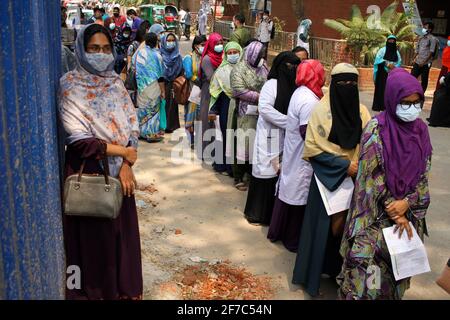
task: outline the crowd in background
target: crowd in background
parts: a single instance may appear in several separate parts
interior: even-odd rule
[[[142,272],[136,209],[133,195],[136,185],[133,170],[137,157],[138,139],[153,143],[161,142],[165,136],[180,128],[179,106],[184,107],[184,129],[197,157],[203,161],[211,160],[206,151],[213,145],[212,166],[217,173],[230,176],[239,191],[248,191],[244,214],[249,223],[269,226],[268,237],[272,242],[281,241],[287,249],[297,253],[292,282],[303,286],[310,295],[317,296],[322,273],[335,278],[339,286],[338,294],[341,299],[401,299],[409,285],[410,277],[396,282],[381,229],[392,226],[412,238],[414,227],[421,240],[427,232],[425,219],[430,200],[428,181],[431,164],[432,148],[427,126],[420,118],[425,98],[427,65],[434,59],[435,44],[431,36],[433,24],[426,24],[427,31],[419,40],[412,76],[402,68],[395,35],[388,37],[386,44],[377,55],[374,71],[375,91],[373,110],[382,111],[373,117],[361,102],[358,88],[359,72],[353,65],[341,62],[332,69],[329,89],[324,91],[325,71],[320,61],[309,59],[308,48],[301,47],[277,54],[271,66],[267,65],[268,45],[274,26],[267,12],[263,13],[258,31],[258,39],[252,39],[243,27],[246,18],[239,14],[233,18],[234,32],[229,42],[217,33],[208,34],[201,22],[188,55],[182,57],[178,35],[165,31],[162,25],[140,19],[135,9],[128,9],[127,17],[120,15],[120,7],[114,7],[111,18],[100,8],[94,8],[94,16],[78,34],[75,54],[76,66],[61,79],[60,105],[62,121],[68,135],[66,174],[77,172],[84,160],[89,173],[102,172],[98,160],[107,157],[113,174],[121,180],[126,200],[119,218],[113,221],[96,221],[70,217],[65,218],[68,263],[81,265],[84,277],[84,289],[68,292],[70,298],[113,299],[119,298],[138,299],[142,297]],[[444,50],[443,69],[434,100],[430,124],[450,127],[448,104],[450,100],[449,47]],[[350,209],[332,215],[328,214],[319,189],[322,185],[331,192],[339,189],[348,179],[355,185]],[[370,265],[380,269],[381,285],[378,289],[366,285]],[[215,134],[213,139],[205,138],[213,127]],[[104,275],[102,265],[114,266]],[[422,74],[422,86],[415,77]],[[237,132],[254,132],[240,136]]]

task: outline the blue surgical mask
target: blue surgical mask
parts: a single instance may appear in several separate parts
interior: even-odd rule
[[[174,42],[167,42],[167,48],[170,49],[174,49],[176,47],[176,43]]]
[[[197,50],[198,50],[199,54],[202,55],[204,50],[204,47],[203,46],[199,46]]]
[[[86,53],[86,57],[87,61],[93,68],[99,72],[103,72],[106,71],[109,66],[114,62],[114,58],[113,54],[95,53]]]
[[[229,54],[231,55],[227,55],[227,61],[232,64],[236,64],[239,60],[240,56],[240,54]]]
[[[220,53],[224,52],[223,51],[223,45],[216,45],[214,48],[215,52]]]
[[[428,33],[428,29],[424,28],[422,30],[423,34],[427,34]]]
[[[419,116],[421,112],[421,105],[419,102],[418,104],[414,104],[410,106],[409,107],[401,104],[398,104],[396,110],[396,114],[399,119],[405,122],[412,122],[416,120]]]
[[[109,27],[111,31],[112,30],[115,30],[116,26],[114,23],[111,23]]]
[[[447,44],[450,48],[450,40],[448,40]]]

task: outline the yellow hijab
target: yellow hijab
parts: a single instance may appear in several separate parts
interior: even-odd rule
[[[305,142],[305,147],[303,157],[306,160],[326,152],[338,156],[344,157],[351,161],[357,161],[359,156],[359,144],[356,148],[348,150],[344,149],[328,140],[332,125],[332,118],[329,93],[327,93],[313,110],[309,122]],[[332,75],[342,73],[352,73],[359,74],[356,68],[348,64],[339,64],[332,70]],[[371,115],[365,105],[360,104],[360,114],[362,122],[362,128],[364,128],[371,119]]]

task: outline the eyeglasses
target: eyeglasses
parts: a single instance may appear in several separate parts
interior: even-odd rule
[[[401,100],[400,105],[403,110],[407,110],[411,108],[412,107],[414,107],[419,110],[420,109],[422,109],[424,102],[423,100],[419,100],[412,102],[406,101],[402,101]]]
[[[88,45],[86,51],[89,53],[97,53],[104,52],[102,53],[108,54],[112,53],[112,48],[110,45],[104,46],[92,45]]]
[[[356,81],[338,81],[337,84],[340,85],[350,85],[357,86],[358,84],[358,82]]]

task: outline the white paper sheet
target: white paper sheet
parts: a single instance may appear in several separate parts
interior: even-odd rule
[[[399,240],[399,230],[394,235],[394,230],[395,226],[383,229],[383,234],[390,254],[394,276],[397,281],[406,278],[431,271],[425,248],[415,229],[411,223],[410,223],[413,233],[413,237],[409,240],[405,230]]]
[[[215,140],[221,142],[223,141],[223,137],[221,129],[219,116],[216,116],[216,118],[214,122],[215,126]]]
[[[246,115],[250,115],[257,116],[258,114],[258,106],[256,105],[250,105],[250,103],[247,107],[247,110]]]
[[[315,174],[315,177],[322,199],[326,209],[329,216],[349,209],[354,189],[354,184],[350,176],[344,180],[339,188],[333,192],[329,191],[320,181]]]
[[[194,103],[198,105],[200,105],[201,97],[201,90],[198,86],[194,85],[191,90],[191,93],[189,98],[188,101]]]

